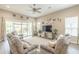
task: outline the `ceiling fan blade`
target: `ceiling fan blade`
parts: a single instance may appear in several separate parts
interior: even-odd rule
[[[36,4],[33,4],[33,6],[36,6]]]

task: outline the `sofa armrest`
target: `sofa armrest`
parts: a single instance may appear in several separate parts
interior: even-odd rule
[[[55,54],[55,52],[54,48],[47,46],[45,46],[41,45],[41,49],[42,48],[54,54]]]
[[[34,45],[30,47],[24,50],[24,51],[26,54],[32,50],[38,47],[36,46],[38,45]]]

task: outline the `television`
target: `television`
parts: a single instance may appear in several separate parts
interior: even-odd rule
[[[43,26],[43,31],[48,32],[52,32],[52,25],[45,25],[47,26]]]

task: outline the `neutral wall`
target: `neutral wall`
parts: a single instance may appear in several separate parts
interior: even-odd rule
[[[46,22],[46,24],[51,24],[53,27],[54,28],[58,29],[58,34],[64,34],[65,32],[65,17],[71,16],[70,17],[74,16],[78,16],[79,18],[79,5],[66,9],[59,11],[58,11],[54,13],[52,13],[48,15],[41,17],[38,18],[38,22],[43,23],[41,22]],[[77,42],[77,37],[73,37],[73,38],[72,42],[75,43]],[[61,19],[61,22],[57,20],[56,21],[54,21],[52,20],[56,18],[57,19],[57,18]],[[51,19],[51,20],[48,19],[52,18]],[[42,25],[43,24],[39,25],[42,26]],[[41,29],[41,28],[40,27],[40,29]],[[79,30],[79,29],[78,28],[78,30]]]

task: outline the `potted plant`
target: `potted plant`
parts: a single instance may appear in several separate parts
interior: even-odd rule
[[[41,37],[42,30],[39,30],[38,32],[40,35],[39,36]]]

